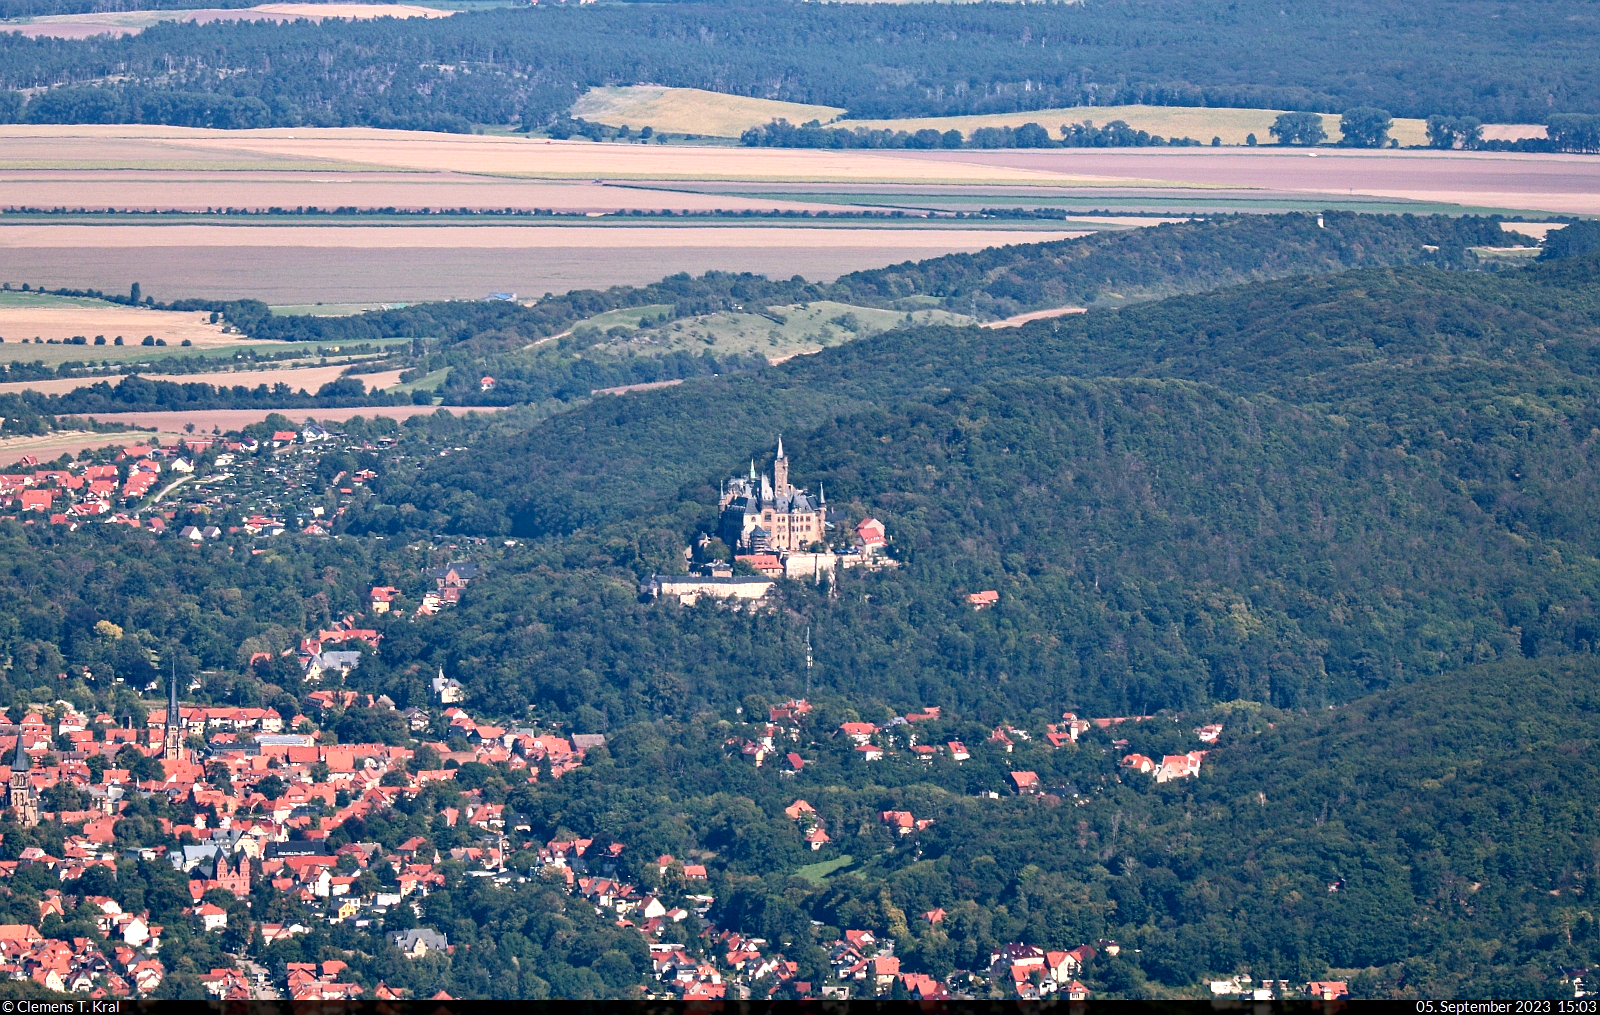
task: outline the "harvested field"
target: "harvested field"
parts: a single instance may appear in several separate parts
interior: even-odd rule
[[[96,210],[204,212],[211,209],[338,208],[549,210],[576,214],[639,210],[684,212],[727,211],[847,210],[846,206],[760,197],[733,197],[600,184],[592,181],[557,183],[456,173],[342,173],[233,171],[225,173],[146,170],[0,170],[0,207],[59,208]]]
[[[1086,176],[1126,176],[1131,187],[1133,176],[1178,179],[1195,186],[1241,188],[1280,193],[1360,194],[1458,206],[1532,210],[1589,215],[1600,215],[1600,161],[1591,156],[1437,151],[1364,151],[1324,148],[1312,153],[1302,149],[1185,149],[903,152],[905,161],[949,161]]]
[[[285,21],[303,19],[319,22],[326,19],[417,18],[447,17],[454,12],[433,8],[401,4],[280,3],[237,9],[154,10],[47,16],[13,21],[0,21],[0,31],[8,31],[35,38],[85,39],[100,35],[123,35],[136,34],[153,25],[166,21],[190,21],[200,23],[219,21]]]
[[[232,131],[136,125],[0,125],[0,169],[82,168],[233,169],[306,167],[350,172],[379,167],[426,172],[460,172],[548,180],[710,180],[971,183],[1105,184],[1106,180],[1067,177],[1053,172],[959,163],[934,163],[904,158],[904,152],[796,150],[538,140],[526,137],[442,134],[357,128],[280,128]]]
[[[967,135],[981,127],[1017,127],[1033,121],[1048,129],[1057,138],[1062,125],[1091,121],[1098,126],[1120,119],[1132,127],[1168,138],[1190,137],[1207,144],[1215,137],[1220,137],[1224,145],[1242,146],[1253,132],[1262,146],[1274,143],[1267,130],[1284,110],[1128,105],[1104,107],[1073,107],[1003,114],[884,120],[843,120],[833,126],[914,131],[928,127],[942,131],[956,129]],[[1405,146],[1427,143],[1425,120],[1396,118],[1389,134]],[[1340,138],[1338,114],[1321,114],[1325,130],[1331,139]]]
[[[107,346],[69,346],[77,358],[100,357],[110,349],[115,338],[122,335],[127,345],[137,347],[146,335],[165,340],[170,348],[188,340],[193,347],[210,348],[240,344],[239,335],[225,335],[219,325],[209,324],[209,315],[198,313],[176,313],[112,304],[97,300],[64,298],[13,292],[0,292],[0,337],[5,338],[5,353],[15,344],[21,354],[3,357],[26,360],[35,343],[21,344],[24,339],[62,340],[84,335],[91,343],[96,336],[105,335]]]
[[[1191,137],[1206,143],[1219,136],[1224,145],[1244,145],[1248,134],[1255,133],[1261,145],[1273,143],[1267,129],[1284,110],[1211,107],[1169,107],[1137,105],[1057,108],[1015,113],[877,120],[837,119],[848,112],[844,109],[749,98],[696,89],[640,85],[591,89],[571,108],[571,115],[610,126],[651,126],[666,131],[735,138],[748,129],[782,117],[797,125],[814,119],[835,127],[916,131],[920,129],[959,130],[966,136],[979,127],[1015,127],[1034,121],[1055,133],[1061,125],[1089,120],[1098,125],[1121,119],[1134,127],[1167,137]],[[1425,120],[1396,117],[1390,133],[1403,146],[1427,144]],[[1485,139],[1511,139],[1545,136],[1543,125],[1496,124],[1485,126]],[[1329,138],[1338,139],[1338,114],[1321,114]]]
[[[1528,138],[1535,138],[1542,139],[1547,137],[1547,130],[1544,124],[1490,124],[1483,127],[1483,136],[1485,140],[1500,140],[1513,141]]]
[[[201,383],[225,387],[288,384],[292,390],[315,393],[321,386],[337,379],[350,367],[347,363],[327,366],[254,370],[224,371],[189,374],[143,374],[149,380],[177,383]],[[103,382],[115,385],[122,377],[117,375],[104,377],[60,378],[38,381],[0,383],[0,394],[29,390],[44,394],[63,394]],[[402,370],[392,370],[379,373],[354,375],[371,390],[383,390],[397,383]]]
[[[781,118],[796,124],[817,120],[827,123],[847,112],[842,108],[803,104],[723,94],[699,89],[637,85],[633,86],[592,88],[571,107],[571,116],[610,126],[653,127],[657,131],[723,137],[738,137],[743,131]]]
[[[119,433],[96,433],[88,431],[59,431],[44,435],[35,436],[0,438],[0,468],[11,466],[25,456],[31,456],[40,462],[55,461],[62,453],[75,457],[80,451],[112,447],[118,448],[147,444],[152,437],[156,438],[164,445],[175,444],[182,433],[175,430],[163,432],[134,431]]]
[[[327,227],[297,228],[238,226],[0,226],[0,263],[27,264],[34,284],[119,289],[127,285],[129,251],[138,250],[140,283],[156,299],[250,297],[277,304],[356,303],[480,297],[499,290],[530,294],[653,282],[678,271],[748,271],[786,278],[796,274],[821,282],[860,269],[1008,243],[1028,243],[1079,235],[1072,231],[1025,230],[765,227],[737,226],[699,228],[601,227],[474,228],[470,227]]]

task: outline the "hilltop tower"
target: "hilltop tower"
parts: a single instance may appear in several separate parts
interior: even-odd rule
[[[724,483],[719,501],[719,535],[726,544],[740,554],[768,553],[785,554],[805,551],[814,544],[826,541],[826,508],[821,496],[813,497],[790,482],[790,464],[779,435],[772,474],[758,474],[752,461],[748,477],[735,477]]]
[[[793,488],[789,482],[789,463],[783,448],[781,433],[778,438],[776,456],[773,467],[774,493],[777,498],[783,498],[793,492]]]
[[[182,716],[178,701],[178,691],[175,670],[169,685],[169,700],[165,728],[164,759],[181,760],[183,756],[184,733]]]
[[[11,767],[9,794],[11,808],[15,811],[18,822],[27,828],[37,825],[40,820],[39,805],[32,788],[30,775],[31,759],[25,750],[23,738],[19,733],[16,752]]]

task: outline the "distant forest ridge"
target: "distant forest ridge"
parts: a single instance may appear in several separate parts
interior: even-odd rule
[[[1399,7],[1367,0],[1332,7],[1247,0],[1221,7],[1197,0],[1105,1],[1073,5],[826,5],[746,2],[504,8],[435,19],[272,23],[165,23],[127,37],[73,41],[0,34],[0,89],[49,88],[24,106],[19,92],[0,102],[0,117],[45,123],[142,122],[223,127],[360,125],[462,131],[476,124],[517,124],[533,130],[553,122],[589,87],[642,82],[845,108],[856,118],[897,118],[1126,104],[1268,108],[1333,112],[1371,105],[1403,117],[1471,116],[1487,122],[1545,122],[1552,113],[1600,113],[1600,64],[1593,60],[1592,6],[1572,0],[1549,0],[1536,17],[1506,17],[1503,5],[1485,0],[1453,3],[1431,0]],[[0,14],[41,15],[85,0],[0,0]]]

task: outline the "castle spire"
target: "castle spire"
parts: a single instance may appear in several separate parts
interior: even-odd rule
[[[789,482],[789,464],[784,452],[781,433],[778,437],[777,451],[773,467],[774,494],[777,498],[786,498],[794,491]]]

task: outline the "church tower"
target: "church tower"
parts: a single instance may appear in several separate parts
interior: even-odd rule
[[[26,827],[36,826],[40,820],[39,806],[32,789],[30,777],[31,760],[24,748],[23,737],[19,734],[16,753],[11,766],[10,785],[10,803],[19,823]]]
[[[789,482],[789,462],[784,452],[781,435],[779,435],[776,456],[773,468],[774,490],[775,496],[782,499],[794,491]]]
[[[178,694],[176,677],[174,672],[169,687],[169,700],[166,719],[164,752],[162,756],[166,759],[181,760],[183,755],[184,725],[178,701]]]

